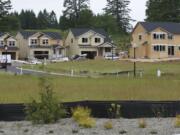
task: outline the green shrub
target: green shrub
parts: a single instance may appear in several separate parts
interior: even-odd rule
[[[174,125],[176,128],[180,128],[180,115],[177,115],[175,119],[175,121]]]
[[[72,116],[75,121],[79,124],[79,126],[86,128],[91,128],[95,126],[96,124],[96,123],[94,119],[90,117],[91,113],[91,110],[89,108],[85,107],[80,107],[80,106],[74,109],[72,109],[73,116],[72,114]]]
[[[104,128],[108,130],[111,129],[113,129],[113,126],[112,121],[108,121],[104,123]]]
[[[111,106],[108,110],[109,119],[110,118],[120,118],[121,114],[121,105],[117,104],[111,104]]]
[[[78,122],[79,126],[86,128],[90,128],[95,127],[96,123],[94,119],[90,117],[83,117],[85,118],[81,118]]]
[[[34,100],[29,104],[26,105],[25,111],[26,115],[26,119],[31,121],[35,124],[44,124],[53,123],[57,121],[65,115],[65,110],[63,107],[55,97],[53,91],[53,89],[51,83],[47,80],[49,79],[41,78],[40,79],[40,87],[41,91],[40,96],[40,102],[38,102],[35,100]]]
[[[84,118],[86,118],[90,117],[91,111],[90,109],[86,107],[82,107],[78,106],[77,108],[73,109],[72,108],[73,116],[72,114],[73,119],[77,122],[81,119]]]
[[[147,125],[145,119],[140,119],[139,122],[139,128],[146,128]]]

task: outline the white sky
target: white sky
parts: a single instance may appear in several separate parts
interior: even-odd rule
[[[58,19],[61,14],[62,16],[63,5],[63,1],[65,0],[11,0],[13,6],[13,10],[15,10],[19,12],[23,9],[32,9],[37,13],[40,11],[38,10],[42,10],[46,8],[49,11],[54,10],[56,12]],[[131,13],[131,17],[136,20],[139,21],[143,21],[145,18],[145,9],[146,9],[145,5],[147,0],[129,0],[131,1],[130,8],[132,10]],[[90,0],[90,5],[93,12],[97,14],[98,13],[102,13],[103,11],[101,10],[105,7],[106,3],[106,0]],[[134,25],[136,22],[133,23],[133,24]]]

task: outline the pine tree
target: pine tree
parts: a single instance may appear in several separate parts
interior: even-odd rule
[[[74,21],[75,26],[77,25],[77,21],[79,17],[81,11],[89,8],[89,0],[64,0],[64,7],[66,8],[63,12],[63,16],[71,20],[72,21]]]
[[[168,22],[180,22],[180,0],[148,0],[146,4],[147,7],[146,12],[146,17],[147,15],[146,21],[163,22],[167,21]]]
[[[130,3],[130,1],[128,0],[107,0],[107,4],[105,9],[104,7],[104,9],[107,15],[111,15],[115,17],[119,27],[119,31],[122,32],[126,32],[124,33],[128,32],[129,29],[131,29],[130,21],[132,20],[129,14],[130,10],[128,7]]]
[[[49,21],[50,25],[49,27],[52,28],[57,28],[58,27],[58,23],[56,15],[54,11],[52,11],[49,16],[50,21],[49,19],[50,23]]]
[[[11,5],[11,1],[9,0],[0,0],[0,20],[7,15],[12,6]]]

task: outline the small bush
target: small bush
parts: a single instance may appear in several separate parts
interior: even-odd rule
[[[174,125],[176,128],[180,128],[180,115],[177,115],[175,119],[175,121]]]
[[[91,128],[95,127],[96,123],[94,119],[90,117],[85,117],[83,118],[82,118],[78,121],[79,125],[80,126],[86,128]]]
[[[91,110],[89,108],[85,107],[80,107],[80,106],[74,109],[72,109],[73,116],[72,114],[72,116],[75,121],[79,124],[79,126],[87,128],[91,128],[95,126],[96,124],[95,120],[94,119],[90,117],[91,113]]]
[[[63,104],[59,104],[59,102],[54,96],[54,95],[53,91],[52,86],[47,79],[43,78],[41,78],[40,81],[40,86],[41,90],[40,97],[40,102],[38,102],[35,100],[34,100],[29,104],[26,105],[25,111],[26,115],[26,119],[31,121],[35,124],[44,124],[53,123],[57,121],[65,115],[65,110],[62,105]]]
[[[159,133],[155,130],[152,130],[151,132],[150,130],[150,134],[157,134]]]
[[[128,132],[124,130],[122,130],[118,133],[121,134],[126,134]]]
[[[140,119],[139,122],[139,128],[146,128],[147,125],[144,119]]]
[[[113,129],[113,126],[112,121],[108,121],[104,123],[104,128],[108,130],[111,129]]]
[[[121,105],[117,104],[111,104],[111,106],[108,110],[109,119],[110,118],[120,118],[121,114]]]
[[[91,111],[90,109],[86,107],[82,107],[78,106],[77,108],[73,109],[72,108],[73,115],[72,116],[75,121],[78,122],[80,119],[90,117]]]

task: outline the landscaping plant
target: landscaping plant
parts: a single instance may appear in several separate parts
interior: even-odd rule
[[[175,125],[173,125],[177,128],[180,128],[180,115],[177,115],[175,119]]]
[[[78,106],[77,108],[73,109],[72,110],[72,116],[75,121],[79,124],[79,126],[86,128],[91,128],[95,126],[96,124],[95,120],[92,118],[91,118],[90,114],[91,116],[91,111],[90,109],[86,107],[82,107]]]
[[[108,110],[109,117],[112,118],[120,118],[121,114],[121,106],[118,104],[113,104],[115,103],[111,104],[111,106]]]
[[[145,119],[140,119],[139,122],[139,128],[146,128],[147,126]]]
[[[104,123],[104,128],[108,130],[113,129],[113,126],[112,121],[108,121]]]
[[[41,77],[40,80],[40,90],[41,88],[40,97],[40,102],[37,101],[33,99],[33,101],[29,104],[26,105],[25,111],[27,120],[29,120],[33,122],[35,124],[44,124],[53,123],[57,121],[65,115],[65,110],[61,104],[59,102],[54,95],[52,86],[48,79],[44,77]]]

